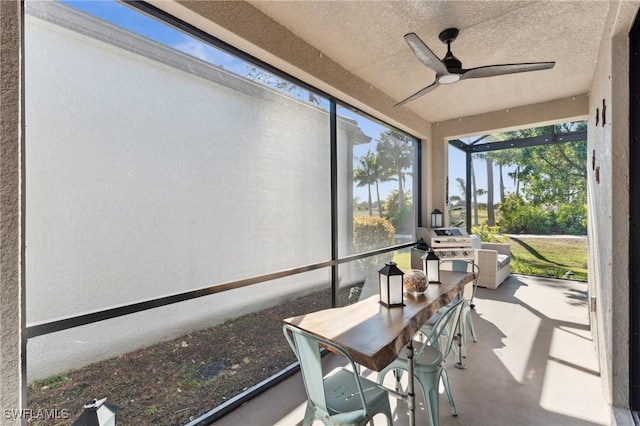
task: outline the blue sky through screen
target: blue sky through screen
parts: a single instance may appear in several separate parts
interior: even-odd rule
[[[456,180],[459,177],[466,181],[466,155],[463,151],[449,145],[449,192],[450,196],[456,195],[465,198],[465,194],[461,190]],[[477,189],[482,189],[486,191],[488,189],[487,180],[487,170],[485,161],[480,159],[473,159],[473,165],[475,170],[476,184]],[[513,165],[508,167],[503,167],[503,175],[506,194],[515,192],[514,180],[507,175],[516,170]],[[494,166],[494,203],[499,202],[499,169]],[[482,195],[478,197],[478,202],[484,203],[487,199],[486,195]],[[463,139],[461,140],[466,143],[475,138]]]
[[[249,69],[246,63],[229,54],[209,45],[204,42],[166,24],[144,14],[124,4],[110,0],[89,0],[73,1],[66,0],[62,2],[77,9],[95,16],[128,30],[171,47],[198,58],[219,66],[243,76],[248,74]]]

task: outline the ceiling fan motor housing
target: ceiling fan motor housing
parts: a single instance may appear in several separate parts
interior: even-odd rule
[[[455,72],[457,73],[461,71],[462,67],[461,61],[460,61],[449,51],[443,59],[442,61],[445,65],[449,72]]]

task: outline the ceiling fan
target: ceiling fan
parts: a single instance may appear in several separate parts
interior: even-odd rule
[[[455,28],[449,28],[439,33],[439,39],[447,45],[447,53],[441,61],[415,33],[408,33],[404,37],[409,46],[417,57],[422,63],[436,72],[436,78],[433,83],[394,105],[401,105],[416,99],[432,91],[442,84],[451,84],[463,79],[488,77],[554,68],[555,62],[526,63],[491,65],[468,69],[463,69],[461,61],[456,58],[451,51],[451,44],[459,34],[459,30]]]

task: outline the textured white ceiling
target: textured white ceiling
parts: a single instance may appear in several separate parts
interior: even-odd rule
[[[397,108],[407,108],[431,122],[436,122],[588,93],[609,2],[602,1],[334,1],[249,1],[250,4],[332,59],[342,67],[398,102],[433,82],[436,73],[420,63],[403,39],[404,33],[415,32],[441,58],[446,52],[446,46],[437,37],[444,28],[455,27],[461,31],[451,50],[467,69],[479,66],[509,63],[555,61],[554,69],[480,79],[464,80],[452,85],[442,86],[419,99]]]

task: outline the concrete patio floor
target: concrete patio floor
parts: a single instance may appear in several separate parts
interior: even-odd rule
[[[468,344],[466,369],[454,369],[452,359],[448,360],[448,370],[454,399],[458,410],[458,416],[454,417],[443,394],[440,403],[440,422],[441,426],[466,425],[610,425],[610,408],[604,398],[588,319],[587,284],[580,282],[513,275],[497,290],[478,288],[475,302],[476,308],[472,315],[479,342]],[[217,421],[216,425],[281,425],[285,426],[302,424],[306,399],[302,378],[298,373]],[[392,398],[391,402],[395,425],[405,425],[409,422],[405,403]],[[417,407],[416,422],[419,426],[428,424],[424,409],[422,392],[416,390]],[[324,358],[328,368],[341,361],[337,357],[330,355]],[[386,425],[384,416],[380,415],[373,420],[375,425]],[[375,379],[375,373],[365,369],[362,373]],[[389,375],[386,383],[392,386],[393,378]]]

